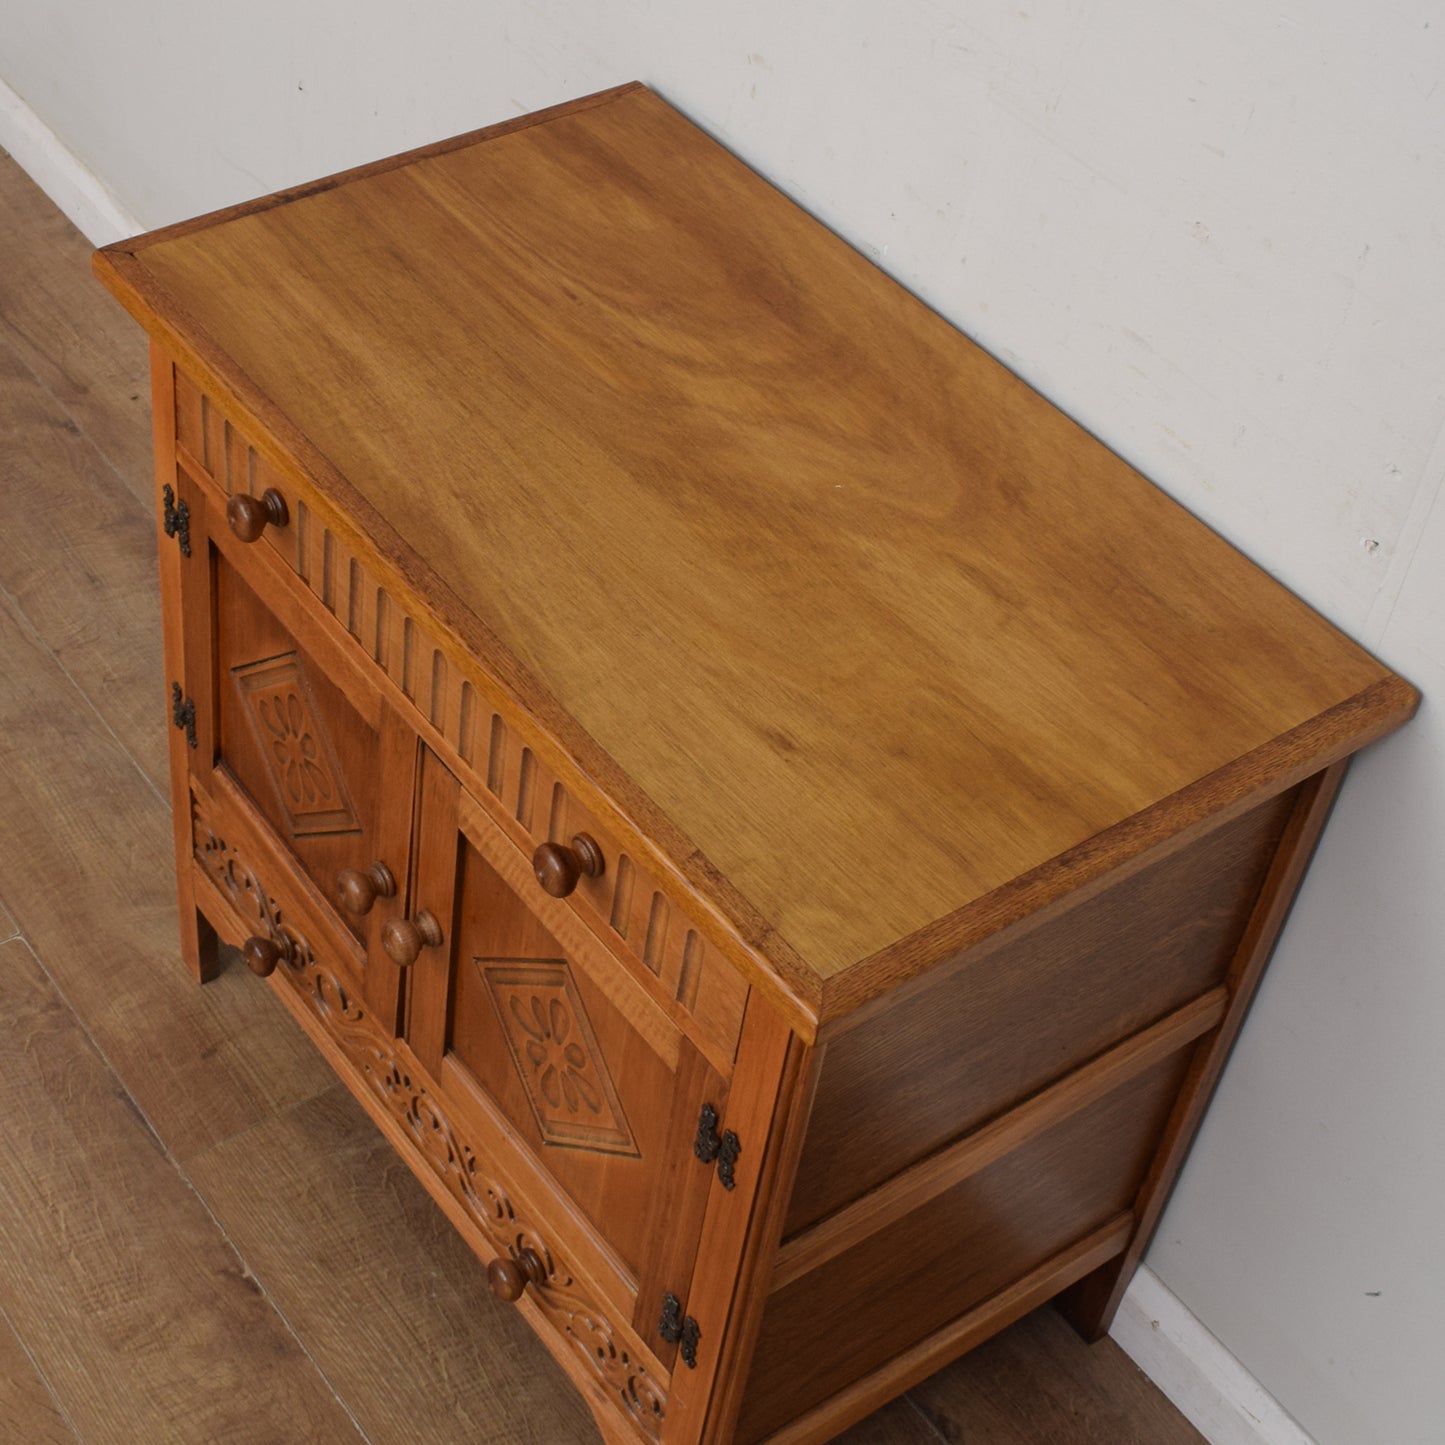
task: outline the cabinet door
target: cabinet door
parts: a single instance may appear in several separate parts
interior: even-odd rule
[[[217,565],[218,756],[305,872],[327,896],[345,869],[364,869],[377,859],[379,730],[357,708],[234,567],[221,557]],[[343,909],[339,915],[359,942],[366,940],[366,914]]]
[[[542,891],[526,858],[488,814],[431,754],[424,755],[419,868],[412,895],[433,917],[426,930],[442,942],[421,949],[412,969],[405,1030],[412,1047],[459,1112],[469,1112],[551,1197],[553,1226],[608,1262],[603,1287],[626,1292],[635,1327],[666,1365],[676,1348],[657,1335],[666,1292],[685,1299],[715,1163],[699,1159],[694,1147],[705,1105],[725,1117],[726,1085],[707,1060],[566,905]]]
[[[192,552],[182,572],[181,603],[185,666],[178,688],[193,709],[195,744],[185,753],[191,780],[213,805],[242,811],[259,826],[269,854],[268,877],[309,879],[335,941],[330,953],[380,1018],[393,1028],[399,1015],[401,977],[377,945],[388,910],[404,905],[415,781],[415,739],[341,647],[271,551],[238,542],[209,492],[180,475],[177,482],[190,510]]]

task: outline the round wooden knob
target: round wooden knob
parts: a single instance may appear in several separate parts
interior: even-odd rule
[[[573,837],[571,847],[549,842],[539,845],[533,855],[533,868],[539,884],[550,895],[561,899],[574,891],[582,875],[596,877],[604,873],[605,861],[600,847],[592,837],[584,833]]]
[[[352,868],[345,869],[337,877],[335,887],[337,897],[342,909],[361,917],[369,912],[378,897],[393,897],[397,891],[394,877],[385,863],[378,860],[364,870]]]
[[[528,1284],[536,1286],[546,1282],[546,1269],[541,1258],[530,1248],[522,1248],[516,1257],[502,1256],[492,1261],[487,1267],[487,1277],[490,1290],[497,1298],[512,1303],[520,1298]]]
[[[387,921],[382,930],[382,945],[388,956],[400,967],[406,967],[415,962],[423,946],[438,946],[444,939],[440,925],[435,917],[426,910],[421,910],[411,919]]]
[[[267,977],[272,974],[284,955],[281,947],[269,937],[253,936],[246,940],[241,949],[242,958],[250,970],[259,977]]]
[[[227,503],[226,516],[233,533],[243,542],[250,543],[259,540],[268,524],[278,527],[285,527],[289,520],[289,512],[284,498],[275,488],[267,488],[260,498],[242,493],[234,494]]]

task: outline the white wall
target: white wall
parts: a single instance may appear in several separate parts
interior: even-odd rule
[[[0,75],[142,221],[150,226],[631,78],[645,79],[1427,692],[1422,717],[1358,764],[1204,1134],[1149,1259],[1156,1271],[1324,1445],[1439,1445],[1445,1438],[1445,1120],[1445,723],[1445,507],[1437,507],[1445,462],[1445,9],[1424,0],[1063,0],[601,1],[278,1],[135,0],[128,6],[13,0],[0,31]]]

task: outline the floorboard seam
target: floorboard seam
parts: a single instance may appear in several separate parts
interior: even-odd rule
[[[49,660],[83,701],[89,711],[100,724],[106,734],[117,746],[126,760],[138,773],[148,788],[169,812],[170,808],[169,791],[161,789],[130,750],[93,699],[80,685],[76,678],[46,641],[15,595],[0,582],[0,602],[16,623],[27,640]]]
[[[7,1311],[0,1304],[0,1322],[9,1330],[38,1379],[45,1389],[59,1417],[79,1445],[83,1445],[83,1438],[47,1376],[32,1352],[28,1343],[15,1326]]]
[[[110,1077],[114,1080],[129,1111],[150,1136],[160,1154],[174,1170],[204,1212],[222,1242],[232,1253],[246,1278],[250,1279],[323,1384],[352,1423],[360,1440],[370,1445],[370,1438],[361,1426],[348,1402],[340,1393],[262,1280],[253,1270],[237,1243],[226,1229],[186,1168],[166,1143],[117,1070],[35,948],[24,942],[55,996],[67,1011],[75,1027],[100,1060]]]
[[[84,420],[29,363],[22,348],[17,344],[18,332],[8,318],[0,312],[0,342],[14,359],[16,364],[51,401],[54,405],[76,428],[78,433],[119,483],[122,491],[135,505],[140,516],[150,516],[141,496],[129,484],[124,471],[84,424]]]
[[[217,1150],[243,1140],[259,1129],[265,1127],[328,1094],[338,1091],[349,1096],[344,1084],[337,1078],[308,1095],[291,1100],[282,1110],[265,1115],[243,1128],[223,1137],[214,1139],[195,1152],[188,1153],[184,1161],[178,1161],[178,1167],[185,1173],[192,1164],[205,1160]]]
[[[945,1445],[949,1445],[949,1437],[943,1433],[935,1422],[925,1410],[914,1398],[911,1391],[905,1393],[902,1398],[913,1412],[937,1440]]]
[[[351,1422],[360,1441],[371,1445],[371,1438],[363,1428],[351,1406],[332,1381],[261,1277],[252,1268],[244,1253],[214,1211],[200,1188],[184,1167],[176,1163],[177,1171],[222,1239],[235,1256],[246,1278],[250,1280],[280,1321],[316,1374]]]
[[[370,1445],[370,1438],[347,1400],[332,1381],[261,1277],[251,1266],[244,1252],[212,1208],[202,1189],[190,1173],[189,1165],[207,1157],[220,1147],[244,1138],[282,1115],[271,1114],[232,1134],[214,1141],[182,1162],[167,1150],[167,1155],[226,1245],[236,1257],[246,1277],[251,1280],[296,1343],[300,1350],[352,1423],[360,1440]],[[282,1114],[288,1114],[298,1107],[342,1086],[336,1080],[321,1089],[288,1105]]]
[[[105,1049],[73,1004],[64,988],[49,968],[37,948],[27,939],[17,935],[17,939],[8,941],[20,941],[30,953],[50,989],[69,1015],[75,1027],[119,1088],[129,1110],[143,1127],[164,1159],[190,1183],[179,1160],[170,1149],[149,1117],[137,1101]]]

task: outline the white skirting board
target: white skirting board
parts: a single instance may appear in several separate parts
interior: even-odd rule
[[[12,88],[0,79],[0,149],[6,150],[93,245],[105,245],[146,229]]]
[[[1213,1445],[1315,1445],[1314,1441],[1248,1371],[1149,1269],[1140,1267],[1123,1300],[1109,1334],[1177,1408]]]

